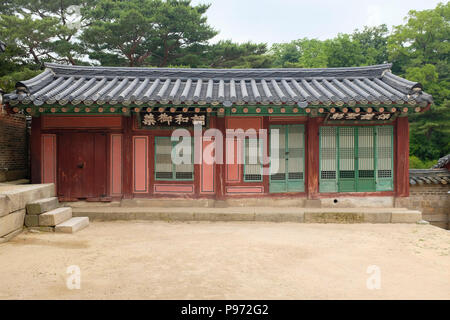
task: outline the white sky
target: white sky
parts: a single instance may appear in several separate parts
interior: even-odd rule
[[[193,4],[208,3],[212,4],[207,13],[209,24],[221,32],[214,38],[213,42],[224,39],[231,39],[236,42],[264,42],[270,44],[278,42],[286,42],[304,37],[311,38],[325,39],[334,37],[339,33],[350,33],[357,28],[361,29],[364,25],[378,25],[384,23],[390,28],[394,25],[402,24],[409,10],[417,10],[432,9],[440,2],[446,2],[444,0],[314,0],[192,0]]]

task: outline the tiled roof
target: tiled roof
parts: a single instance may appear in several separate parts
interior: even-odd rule
[[[446,169],[410,169],[409,173],[410,185],[436,184],[450,184],[450,171]]]
[[[80,104],[109,104],[136,105],[157,103],[166,104],[206,104],[230,106],[234,104],[297,104],[301,107],[312,105],[337,105],[374,104],[407,104],[425,106],[432,102],[432,97],[422,91],[421,84],[398,77],[390,72],[390,64],[362,67],[340,68],[304,69],[205,69],[95,67],[46,64],[46,70],[35,78],[17,83],[15,92],[4,96],[11,105],[32,103],[37,106],[45,104],[75,105]]]
[[[447,155],[439,159],[436,164],[432,167],[433,169],[436,168],[443,168],[448,164],[450,163],[450,154]]]

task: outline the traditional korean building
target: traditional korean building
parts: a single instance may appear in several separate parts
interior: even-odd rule
[[[303,197],[307,199],[350,197],[407,197],[409,193],[409,137],[408,114],[425,111],[432,104],[432,97],[424,92],[420,83],[408,81],[391,73],[390,64],[362,67],[314,69],[194,69],[87,67],[48,64],[45,71],[35,78],[17,83],[16,91],[3,97],[12,112],[24,112],[32,116],[31,165],[33,183],[56,183],[59,199],[70,201],[85,199],[92,201],[106,201],[135,198],[175,197],[224,199],[231,197]],[[176,144],[170,138],[175,129],[183,128],[193,134],[194,127],[205,133],[210,129],[218,129],[224,136],[211,138],[204,136],[194,143],[187,154],[200,154],[200,160],[194,164],[175,164],[170,156]],[[272,129],[277,129],[278,156],[279,164],[276,172],[269,172],[270,163],[254,163],[249,156],[255,149],[251,136],[226,137],[226,130],[256,130],[259,137],[258,153],[266,154],[270,149]],[[201,153],[212,145],[218,148],[224,146],[225,163],[206,161]]]

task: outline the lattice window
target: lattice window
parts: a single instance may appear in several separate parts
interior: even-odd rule
[[[245,139],[244,162],[244,181],[262,181],[262,156],[263,140],[247,138]]]
[[[393,126],[387,126],[369,127],[322,127],[320,131],[320,192],[378,191],[389,190],[393,190]]]
[[[304,164],[304,126],[288,126],[288,144],[287,157],[288,169],[287,167],[288,175],[288,179],[293,180],[303,180]]]
[[[271,180],[274,181],[281,181],[286,179],[286,163],[285,159],[286,153],[286,126],[273,126],[272,125],[271,130],[278,130],[278,167],[277,172],[272,174],[271,176]]]
[[[286,174],[284,173],[275,173],[277,174],[272,174],[271,176],[271,180],[276,181],[284,181],[286,178]]]
[[[321,171],[321,179],[328,179],[335,180],[336,178],[336,171]]]
[[[320,154],[321,156],[320,161],[321,175],[321,179],[336,179],[337,161],[337,146],[336,142],[337,132],[337,127],[321,127],[320,144]]]
[[[186,150],[182,148],[179,153],[179,156],[183,159],[187,157],[191,159],[190,163],[175,164],[172,160],[172,151],[179,142],[173,142],[170,137],[155,137],[155,180],[193,180],[194,176],[193,151],[193,145],[188,150],[189,154],[184,156],[183,152]]]

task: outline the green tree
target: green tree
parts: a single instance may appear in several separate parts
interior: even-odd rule
[[[205,13],[210,5],[191,5],[191,0],[131,0],[127,1],[113,0],[100,0],[92,10],[85,12],[86,19],[92,23],[84,30],[81,38],[89,52],[90,58],[99,60],[102,65],[126,63],[130,66],[155,65],[163,67],[173,63],[190,47],[199,44],[204,44],[218,33],[207,24]]]
[[[365,58],[361,46],[359,42],[352,39],[351,35],[345,34],[339,34],[336,38],[329,40],[325,40],[325,50],[328,57],[328,67],[345,67],[360,66],[365,64]]]
[[[362,54],[364,57],[364,65],[382,64],[387,62],[388,60],[387,43],[389,31],[387,26],[383,23],[382,25],[373,27],[369,27],[365,26],[361,31],[357,29],[353,32],[352,37],[353,41],[359,42]]]
[[[271,48],[270,51],[274,58],[273,63],[274,66],[284,68],[290,65],[290,66],[298,64],[298,62],[301,56],[301,49],[298,44],[299,40],[295,40],[288,43],[274,43]]]
[[[435,9],[419,11],[412,10],[408,12],[407,23],[395,27],[388,41],[389,58],[394,63],[396,72],[405,72],[406,68],[413,66],[419,66],[425,64],[431,64],[435,65],[439,74],[448,77],[449,66],[448,65],[448,57],[450,49],[449,37],[450,31],[450,26],[449,22],[450,14],[450,1],[445,4],[439,3]]]
[[[77,40],[77,35],[80,29],[86,26],[86,22],[83,18],[82,12],[95,3],[95,0],[15,0],[13,1],[4,1],[0,6],[0,35],[10,47],[18,47],[16,59],[21,58],[26,63],[32,63],[40,65],[46,61],[54,61],[75,64],[79,63],[83,57],[83,53],[82,48]]]
[[[307,39],[305,38],[298,41],[298,44],[300,48],[301,55],[298,61],[298,66],[305,68],[324,68],[328,66],[328,56],[326,50],[326,46],[325,42],[315,39]]]
[[[266,55],[267,51],[267,45],[263,43],[259,44],[248,42],[240,44],[234,43],[230,40],[224,40],[212,45],[207,46],[201,58],[202,62],[202,66],[214,68],[268,68],[272,66],[271,58]]]
[[[449,66],[448,59],[450,48],[449,38],[450,30],[450,1],[445,4],[439,3],[435,9],[419,11],[410,10],[405,24],[394,27],[394,31],[388,40],[388,53],[391,60],[394,64],[393,71],[398,74],[404,76],[410,80],[421,82],[425,91],[433,95],[434,105],[426,112],[410,116],[411,127],[410,134],[411,143],[409,152],[423,160],[430,159],[436,159],[450,153],[450,103],[448,99],[450,92]]]
[[[270,50],[274,57],[274,66],[279,67],[293,67],[314,68],[327,67],[328,62],[328,58],[324,42],[317,39],[312,39],[302,38],[304,39],[295,40],[288,43],[284,43],[274,44]]]

